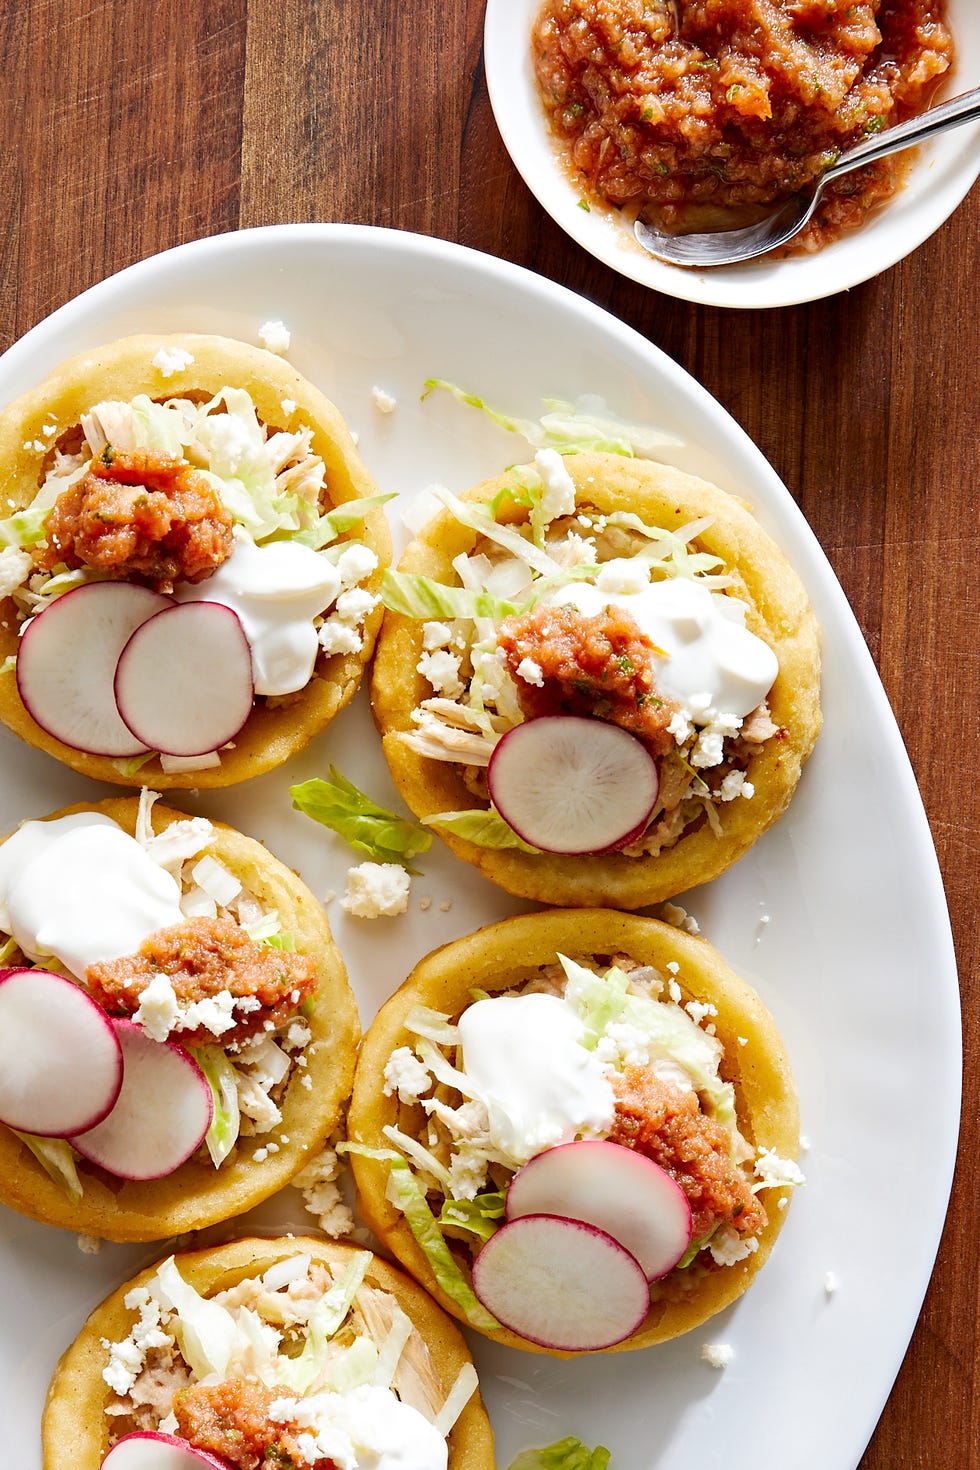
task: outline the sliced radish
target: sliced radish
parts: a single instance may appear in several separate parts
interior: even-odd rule
[[[70,1140],[83,1157],[121,1178],[132,1180],[148,1180],[168,1175],[189,1159],[205,1139],[213,1114],[213,1093],[203,1073],[188,1051],[171,1042],[157,1042],[148,1037],[137,1023],[123,1019],[111,1019],[123,1054],[123,1082],[116,1104],[102,1122],[90,1130],[72,1135]]]
[[[642,831],[656,802],[659,788],[657,765],[642,743],[622,727],[600,720],[577,716],[556,715],[529,720],[506,732],[495,748],[486,771],[490,796],[498,812],[520,837],[533,846],[550,853],[577,854],[600,852],[626,843]]]
[[[119,656],[115,680],[115,697],[120,715],[135,737],[154,750],[173,756],[199,756],[218,749],[237,735],[251,713],[254,695],[251,654],[240,619],[233,610],[217,602],[199,601],[172,605],[139,626]]]
[[[598,1351],[624,1340],[640,1327],[650,1306],[649,1285],[636,1259],[607,1233],[587,1223],[539,1213],[511,1221],[496,1231],[476,1256],[472,1270],[473,1289],[483,1304],[501,1323],[529,1341],[561,1351]]]
[[[119,655],[136,629],[153,615],[173,605],[170,599],[145,587],[124,582],[90,582],[61,595],[25,625],[17,654],[16,675],[21,700],[38,725],[68,746],[97,755],[127,757],[144,753],[147,747],[120,718],[114,695],[113,683]]]
[[[618,1144],[602,1140],[583,1140],[555,1146],[534,1157],[512,1177],[506,1200],[507,1220],[543,1213],[582,1221],[604,1230],[637,1259],[649,1282],[662,1277],[675,1267],[690,1244],[692,1225],[691,1209],[685,1193],[668,1173],[642,1154]]]
[[[205,1466],[210,1470],[230,1470],[228,1462],[193,1446],[177,1436],[153,1431],[137,1431],[123,1437],[112,1446],[102,1462],[103,1470],[201,1470]]]
[[[0,1042],[3,1048],[3,1063],[0,1067],[0,1121],[17,1130],[38,1135],[60,1137],[94,1126],[107,1116],[119,1096],[123,1077],[123,1059],[120,1045],[108,1016],[77,984],[63,976],[42,969],[16,968],[0,971]]]

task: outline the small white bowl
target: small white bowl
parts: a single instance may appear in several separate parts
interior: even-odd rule
[[[921,147],[905,187],[862,227],[816,253],[774,261],[765,259],[706,271],[677,268],[649,257],[634,241],[631,227],[612,210],[582,209],[581,195],[561,168],[537,91],[531,59],[531,26],[544,0],[488,0],[485,25],[485,62],[490,99],[498,127],[511,158],[538,201],[569,236],[598,259],[626,277],[671,296],[710,305],[749,308],[785,306],[826,297],[859,284],[899,261],[934,233],[960,203],[980,173],[980,124],[965,125]],[[956,43],[956,64],[943,89],[948,97],[980,84],[980,6],[976,0],[947,0],[947,15]]]

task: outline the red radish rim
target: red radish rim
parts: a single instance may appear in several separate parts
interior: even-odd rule
[[[108,1102],[106,1106],[99,1104],[90,1120],[86,1120],[85,1131],[99,1125],[114,1108],[122,1087],[123,1073],[122,1051],[111,1020],[102,1008],[82,987],[66,977],[40,967],[16,966],[0,969],[0,987],[19,976],[30,977],[43,984],[47,979],[55,981],[59,987],[70,986],[77,993],[75,997],[91,1015],[94,1022],[104,1027],[110,1035],[116,1052],[115,1085],[111,1081],[107,1090]],[[79,1129],[59,1124],[58,1128],[38,1127],[36,1120],[0,1118],[0,1122],[12,1129],[40,1137],[67,1138]],[[64,1001],[66,997],[61,995],[60,1000]]]
[[[589,856],[615,851],[637,839],[646,826],[659,796],[659,772],[656,761],[639,738],[620,725],[588,716],[557,714],[526,720],[505,732],[494,748],[486,768],[490,798],[497,812],[521,839],[542,852],[563,856]],[[521,753],[521,746],[542,738],[548,728],[558,740],[574,726],[579,733],[570,742],[590,740],[597,736],[609,747],[616,743],[628,762],[632,764],[634,777],[646,777],[648,787],[640,805],[633,804],[629,816],[629,826],[598,835],[583,845],[580,840],[556,840],[526,825],[526,817],[515,810],[519,800],[527,801],[529,793],[527,786],[512,803],[507,793],[501,801],[500,785],[509,783],[513,775],[520,783],[533,766],[527,751]],[[556,804],[561,793],[569,789],[569,782],[556,779],[552,787]],[[581,817],[569,818],[569,831],[581,823]],[[541,805],[545,796],[540,792],[536,798]],[[636,780],[628,788],[635,792]]]
[[[638,1151],[605,1139],[580,1139],[556,1145],[534,1156],[513,1175],[505,1197],[505,1218],[508,1222],[534,1214],[546,1213],[582,1222],[607,1233],[638,1261],[649,1282],[662,1280],[674,1270],[690,1245],[692,1234],[692,1214],[690,1202],[679,1183],[655,1161]],[[584,1160],[586,1150],[592,1155],[591,1166],[601,1169],[608,1150],[615,1150],[621,1157],[615,1167],[634,1171],[637,1176],[636,1192],[640,1190],[639,1178],[654,1176],[657,1180],[655,1187],[664,1193],[659,1208],[661,1212],[667,1200],[671,1202],[668,1208],[679,1207],[679,1213],[686,1223],[683,1243],[666,1253],[671,1264],[651,1272],[646,1262],[647,1251],[634,1249],[635,1241],[626,1240],[606,1221],[575,1211],[569,1192],[561,1198],[556,1190],[552,1208],[547,1208],[539,1201],[533,1209],[520,1210],[520,1192],[542,1167],[547,1168],[563,1157]],[[514,1212],[514,1195],[516,1185],[518,1214]],[[578,1151],[574,1156],[568,1154],[569,1149]],[[604,1200],[600,1195],[600,1210]]]
[[[180,758],[187,758],[210,754],[236,738],[250,718],[254,705],[254,679],[250,645],[240,618],[234,609],[223,603],[200,599],[183,603],[175,603],[149,618],[135,630],[121,651],[116,668],[113,691],[120,718],[135,737],[157,753]],[[159,618],[181,614],[182,620],[199,621],[202,611],[210,621],[220,614],[227,629],[236,629],[245,658],[242,667],[247,667],[248,696],[241,699],[241,711],[236,711],[234,721],[226,722],[212,740],[213,726],[209,731],[209,743],[202,746],[200,741],[175,742],[134,718],[134,711],[123,685],[135,675],[132,671],[140,658],[138,641]]]
[[[123,1436],[112,1445],[101,1462],[102,1467],[112,1467],[112,1457],[120,1447],[137,1440],[157,1442],[169,1449],[179,1451],[192,1462],[216,1470],[233,1470],[229,1462],[195,1446],[179,1436],[157,1431],[141,1431],[137,1430]],[[125,1452],[121,1455],[116,1455],[116,1463],[121,1462],[125,1457]]]
[[[539,1212],[523,1216],[499,1228],[489,1237],[474,1259],[471,1271],[471,1279],[474,1292],[484,1307],[494,1315],[506,1329],[526,1341],[549,1350],[573,1353],[601,1352],[628,1340],[641,1328],[650,1308],[649,1285],[640,1265],[628,1250],[604,1230],[591,1224],[561,1216]],[[632,1262],[645,1288],[645,1304],[628,1330],[620,1335],[599,1343],[592,1342],[581,1347],[569,1346],[539,1336],[507,1322],[499,1310],[499,1304],[488,1301],[481,1292],[477,1284],[478,1262],[499,1238],[503,1231],[540,1221],[554,1221],[603,1239],[610,1250]]]
[[[35,684],[37,675],[32,670],[36,655],[31,652],[38,637],[49,638],[51,628],[80,606],[80,599],[105,601],[107,597],[120,599],[120,593],[131,603],[136,599],[145,600],[147,605],[146,615],[134,625],[131,619],[121,619],[130,629],[119,651],[139,627],[158,612],[169,610],[171,599],[139,584],[110,580],[102,580],[82,584],[62,594],[28,621],[23,629],[15,670],[15,676],[20,699],[28,713],[38,726],[54,739],[82,753],[116,759],[133,757],[145,753],[148,747],[134,735],[119,713],[114,696],[114,669],[108,676],[105,690],[105,707],[120,723],[119,733],[127,732],[133,737],[128,741],[102,739],[79,744],[72,731],[57,718],[52,719],[44,709],[48,684],[44,682],[40,702]],[[70,650],[70,639],[55,640],[54,648]],[[57,712],[63,712],[64,701],[56,701]],[[54,623],[41,621],[52,616],[56,619]],[[156,603],[156,612],[149,611],[152,603]],[[89,708],[97,710],[97,702]]]
[[[125,1036],[145,1048],[157,1047],[179,1055],[181,1067],[186,1067],[200,1084],[202,1095],[208,1104],[207,1120],[199,1135],[196,1127],[192,1136],[196,1138],[192,1148],[188,1148],[178,1160],[166,1169],[151,1173],[120,1172],[105,1161],[105,1157],[92,1149],[89,1136],[104,1125],[112,1115],[113,1109],[94,1127],[69,1136],[69,1141],[85,1159],[114,1177],[133,1182],[143,1182],[166,1177],[174,1173],[196,1153],[203,1143],[213,1119],[213,1092],[201,1068],[187,1049],[172,1041],[156,1042],[146,1035],[139,1024],[127,1018],[108,1017],[123,1050],[123,1086],[120,1097],[125,1093]]]

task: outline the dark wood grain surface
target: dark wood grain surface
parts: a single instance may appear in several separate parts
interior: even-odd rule
[[[980,195],[976,190],[945,226],[908,259],[864,286],[823,302],[771,312],[734,313],[675,302],[624,281],[574,247],[538,207],[509,162],[493,123],[482,71],[482,0],[214,0],[206,6],[125,0],[7,0],[0,11],[0,282],[0,347],[5,347],[60,304],[108,274],[164,248],[211,233],[267,223],[344,220],[439,235],[520,263],[595,300],[641,331],[698,378],[747,430],[796,496],[839,576],[879,668],[920,784],[946,883],[964,999],[965,1109],[958,1173],[938,1266],[906,1360],[861,1470],[934,1470],[980,1466],[980,1397],[977,1393],[978,1235],[975,1212],[980,1186],[977,1117],[980,822],[980,530],[980,314],[977,307]]]

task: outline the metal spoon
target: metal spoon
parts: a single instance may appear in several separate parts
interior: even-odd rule
[[[811,220],[826,184],[844,174],[959,125],[980,118],[980,88],[975,88],[856,145],[820,176],[762,220],[748,226],[728,230],[682,234],[667,234],[638,217],[633,230],[639,244],[655,257],[671,264],[700,268],[734,264],[757,257],[788,242]]]

